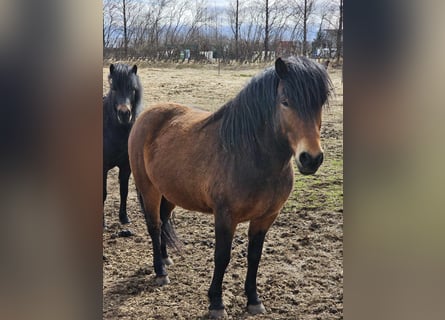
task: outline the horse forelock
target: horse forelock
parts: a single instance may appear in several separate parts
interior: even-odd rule
[[[323,106],[327,104],[332,88],[332,84],[325,68],[321,65],[305,57],[291,57],[284,60],[288,68],[289,76],[283,82],[284,95],[291,101],[290,105],[294,106],[299,117],[305,120],[314,119]]]
[[[239,93],[235,98],[228,102],[217,111],[206,121],[205,125],[214,121],[221,120],[220,137],[224,148],[228,151],[245,153],[250,151],[257,152],[260,146],[262,136],[267,132],[276,134],[279,124],[277,115],[277,91],[280,79],[272,66],[254,77]],[[288,76],[282,81],[285,94],[295,107],[298,115],[303,119],[314,119],[327,100],[332,87],[329,77],[325,69],[307,58],[301,57],[284,59],[288,69]]]

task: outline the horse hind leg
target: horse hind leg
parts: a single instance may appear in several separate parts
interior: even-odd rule
[[[128,143],[128,149],[129,161],[131,170],[137,190],[146,222],[148,232],[152,240],[153,256],[153,264],[156,276],[154,281],[159,285],[164,285],[170,283],[167,272],[163,258],[161,246],[161,223],[160,211],[162,195],[159,191],[153,184],[148,175],[146,169],[146,160],[144,155],[146,140],[148,132],[146,132],[143,125],[140,129],[137,122],[130,132]],[[143,124],[144,118],[140,118],[142,122],[138,122]]]
[[[161,229],[160,208],[162,195],[154,187],[148,179],[142,183],[144,184],[138,186],[138,195],[144,214],[148,232],[152,240],[153,256],[153,264],[156,276],[155,279],[156,284],[161,285],[161,286],[170,283],[163,258],[161,246]]]
[[[128,190],[129,178],[131,174],[131,172],[130,167],[128,163],[125,164],[119,167],[119,173],[120,195],[120,202],[119,219],[122,225],[131,223],[130,222],[130,221],[127,214],[127,204]]]
[[[160,215],[162,223],[161,228],[161,249],[162,257],[164,264],[168,266],[173,265],[173,261],[168,255],[167,246],[173,247],[176,251],[180,251],[180,243],[178,239],[173,224],[172,226],[171,215],[173,209],[174,209],[175,205],[163,197],[162,198],[160,208]]]

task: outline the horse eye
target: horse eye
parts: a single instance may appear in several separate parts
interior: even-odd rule
[[[280,103],[286,107],[289,107],[288,101],[286,100],[284,100]]]

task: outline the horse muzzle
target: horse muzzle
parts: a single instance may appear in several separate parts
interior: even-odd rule
[[[119,105],[117,109],[117,116],[119,123],[124,124],[128,124],[130,123],[132,119],[132,115],[131,110],[127,105]]]
[[[308,152],[303,152],[295,159],[298,169],[302,175],[310,175],[315,173],[318,169],[322,163],[324,158],[323,152],[320,152],[318,155],[314,156],[310,155]]]

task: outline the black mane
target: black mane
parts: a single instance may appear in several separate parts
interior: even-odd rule
[[[228,102],[208,118],[202,126],[221,120],[220,135],[223,147],[228,151],[236,152],[257,151],[261,138],[266,132],[277,133],[278,120],[276,116],[277,90],[280,79],[275,71],[275,67],[271,67],[254,77],[236,97]],[[332,87],[328,74],[322,66],[304,57],[291,57],[283,60],[289,71],[288,77],[283,81],[285,94],[293,106],[297,106],[296,110],[300,118],[307,120],[313,119],[327,101]]]

